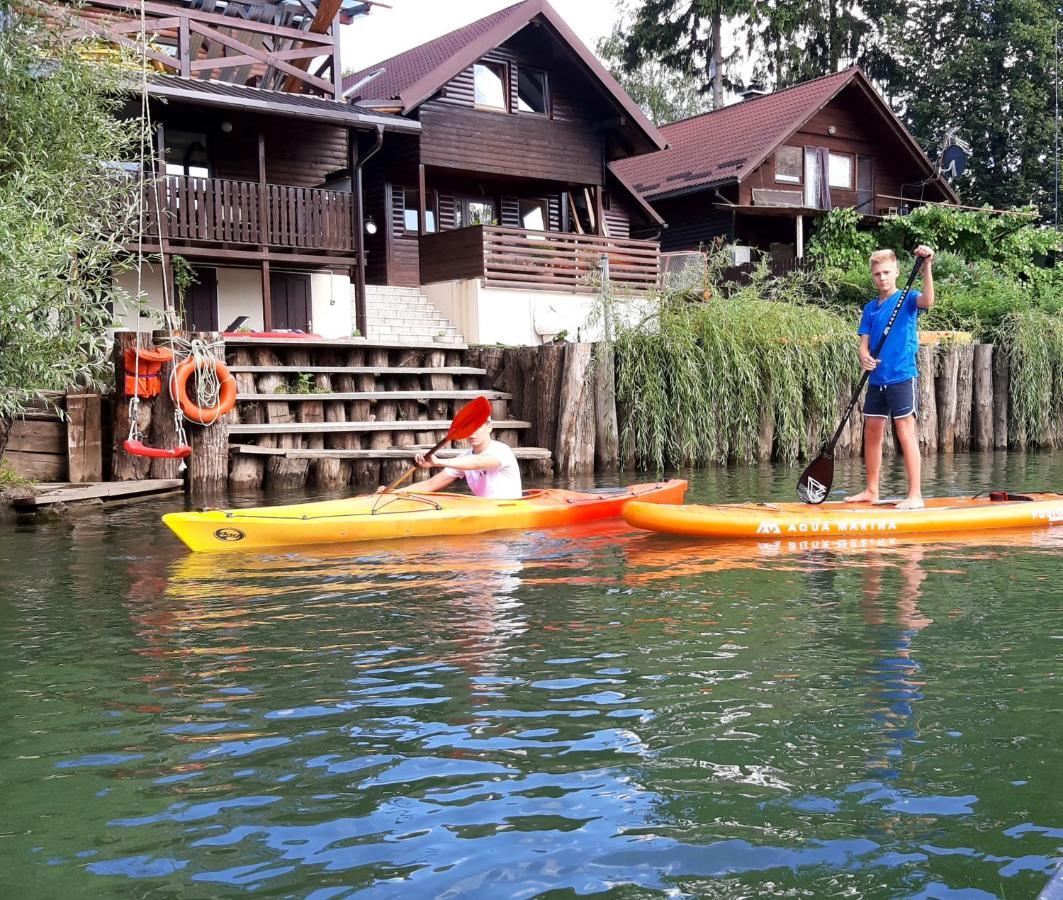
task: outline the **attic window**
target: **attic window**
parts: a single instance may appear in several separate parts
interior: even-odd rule
[[[779,182],[800,184],[801,180],[803,152],[801,147],[791,146],[781,146],[776,153],[776,173],[775,180]]]
[[[519,68],[518,73],[518,112],[546,115],[548,110],[546,87],[546,76],[543,72]]]
[[[474,65],[474,76],[475,102],[476,106],[503,110],[507,110],[506,73],[506,65],[498,63],[481,62]]]

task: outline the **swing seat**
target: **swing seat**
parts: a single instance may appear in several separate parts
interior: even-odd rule
[[[128,453],[135,456],[162,459],[183,459],[189,457],[192,452],[192,447],[183,444],[170,449],[155,448],[144,445],[140,439],[126,439],[123,444],[123,449]]]

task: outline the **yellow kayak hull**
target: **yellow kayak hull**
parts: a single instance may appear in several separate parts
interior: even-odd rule
[[[1030,501],[998,501],[971,497],[927,499],[925,508],[917,510],[899,510],[891,506],[861,503],[829,502],[818,505],[795,503],[775,503],[716,505],[658,505],[636,502],[624,506],[623,517],[633,527],[666,534],[696,537],[766,541],[808,537],[834,538],[943,533],[1012,528],[1041,528],[1063,523],[1063,495],[1051,493],[1028,494]]]
[[[591,492],[579,492],[556,489],[526,491],[522,498],[514,500],[489,500],[466,495],[439,493],[373,494],[331,501],[262,508],[171,513],[163,516],[163,521],[192,551],[230,551],[260,548],[479,533],[507,529],[536,530],[618,517],[626,504],[636,499],[650,503],[681,503],[688,482],[676,479],[665,482]]]

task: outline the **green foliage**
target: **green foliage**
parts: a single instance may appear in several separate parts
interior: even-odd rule
[[[1058,446],[1063,435],[1060,424],[1063,419],[1063,314],[1032,310],[1010,312],[1001,330],[1002,344],[1008,355],[1010,366],[1009,399],[1009,442],[1021,448],[1032,446],[1047,447]]]
[[[112,322],[106,306],[113,296],[113,275],[123,262],[123,243],[134,234],[135,218],[130,202],[135,185],[126,172],[107,164],[136,157],[138,142],[136,123],[118,120],[123,101],[117,89],[120,71],[106,63],[88,63],[77,54],[76,47],[17,14],[6,13],[0,33],[0,418],[16,415],[38,391],[102,382],[107,376],[107,328]]]
[[[670,291],[657,298],[648,317],[634,324],[616,316],[617,401],[622,413],[622,443],[639,467],[661,470],[664,466],[695,465],[756,458],[761,425],[769,421],[774,429],[776,457],[787,462],[799,459],[817,442],[817,430],[837,417],[839,389],[856,378],[855,320],[805,300],[808,285],[785,279],[770,279],[762,266],[750,283],[725,298],[714,284],[712,303],[699,302],[701,293]]]
[[[665,67],[654,57],[645,57],[629,66],[624,61],[624,47],[627,40],[627,25],[621,20],[610,35],[601,39],[596,48],[596,54],[629,95],[655,125],[662,125],[706,112],[709,108],[697,78]]]
[[[963,211],[930,205],[913,211],[910,215],[885,219],[877,228],[865,228],[852,210],[836,209],[822,218],[809,244],[809,254],[830,286],[827,295],[829,302],[843,309],[857,308],[875,295],[867,260],[872,250],[885,246],[898,252],[902,279],[912,264],[911,250],[925,242],[938,250],[934,265],[936,305],[920,318],[923,329],[971,331],[977,339],[994,342],[1007,317],[1014,311],[1037,310],[1051,312],[1063,309],[1063,265],[1056,259],[1063,248],[1061,233],[1032,224],[1029,217],[1007,216],[979,211]]]

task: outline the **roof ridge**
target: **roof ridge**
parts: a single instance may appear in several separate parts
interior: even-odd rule
[[[796,84],[754,97],[746,98],[730,104],[670,122],[658,127],[662,130],[697,119],[708,117],[741,106],[776,97],[818,82],[834,78],[857,71],[863,71],[855,64],[837,72],[825,74]]]

